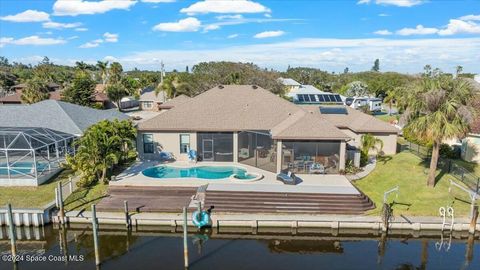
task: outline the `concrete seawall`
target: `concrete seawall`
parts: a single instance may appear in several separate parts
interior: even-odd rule
[[[286,228],[294,230],[309,228],[326,228],[335,230],[344,229],[364,229],[377,231],[381,232],[386,230],[381,219],[374,216],[323,215],[290,215],[268,214],[215,214],[211,216],[212,222],[212,228],[222,228],[229,227],[257,229],[260,228]],[[439,217],[409,217],[408,220],[398,216],[397,219],[389,223],[388,229],[397,230],[411,230],[415,231],[426,230],[432,230],[439,231],[443,229],[442,219]],[[181,214],[161,213],[137,213],[130,216],[132,226],[154,225],[159,226],[181,227],[184,223]],[[115,212],[98,212],[97,216],[99,224],[125,224],[125,217],[124,213]],[[75,212],[73,211],[66,214],[68,223],[91,223],[91,212]],[[457,218],[453,226],[452,231],[468,231],[470,227],[470,220],[467,218]],[[194,226],[191,220],[191,213],[187,222],[188,226]],[[476,223],[476,230],[480,231],[480,223]],[[52,222],[58,222],[58,218],[54,217]],[[449,225],[447,225],[444,230],[450,230]]]

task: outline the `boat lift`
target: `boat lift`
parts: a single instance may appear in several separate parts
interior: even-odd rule
[[[471,200],[471,207],[470,216],[471,220],[474,216],[475,212],[475,201],[478,199],[480,199],[480,195],[473,191],[468,189],[461,185],[460,185],[452,180],[450,180],[449,194],[450,193],[451,193],[452,186],[456,187],[465,192],[468,194]]]

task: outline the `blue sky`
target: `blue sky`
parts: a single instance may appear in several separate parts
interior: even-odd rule
[[[411,73],[420,72],[426,63],[447,71],[453,71],[455,66],[462,65],[466,72],[480,73],[480,0],[453,1],[394,0],[316,1],[206,0],[189,1],[177,0],[64,0],[60,1],[38,0],[1,0],[0,5],[0,54],[14,61],[36,63],[47,55],[53,62],[70,65],[79,60],[93,63],[97,60],[119,61],[127,68],[158,69],[161,61],[165,63],[167,70],[185,68],[201,61],[217,61],[221,60],[253,62],[262,67],[284,70],[288,65],[315,67],[330,71],[341,72],[347,66],[353,71],[369,70],[375,58],[380,58],[382,70],[407,72]]]

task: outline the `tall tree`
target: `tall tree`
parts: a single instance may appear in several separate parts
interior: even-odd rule
[[[38,78],[33,78],[29,80],[28,80],[26,84],[26,86],[23,90],[21,96],[21,98],[24,103],[31,104],[36,103],[49,98],[49,91],[48,84],[46,83],[42,80]]]
[[[379,59],[376,59],[374,62],[374,64],[371,69],[372,71],[379,72],[380,70],[380,63]]]
[[[120,102],[122,98],[126,96],[127,95],[127,91],[124,86],[120,83],[115,83],[117,84],[109,84],[106,89],[106,92],[108,97],[111,101],[115,103],[118,109],[121,110]]]
[[[95,88],[95,83],[88,74],[84,72],[78,71],[71,85],[64,90],[62,94],[62,100],[72,103],[84,106],[93,106],[93,100]]]
[[[97,61],[97,63],[96,65],[100,73],[100,77],[102,78],[102,85],[106,85],[108,77],[108,61]]]
[[[462,137],[468,130],[473,117],[473,109],[469,103],[473,96],[473,91],[469,83],[461,78],[453,78],[451,76],[436,72],[430,75],[430,69],[428,69],[421,83],[412,87],[405,98],[407,99],[407,108],[404,115],[407,121],[406,131],[422,140],[428,141],[433,144],[429,171],[427,185],[431,187],[435,185],[436,172],[439,155],[440,146],[444,140]]]
[[[123,72],[123,68],[121,64],[118,62],[112,62],[109,69],[109,84],[116,84],[121,82]]]

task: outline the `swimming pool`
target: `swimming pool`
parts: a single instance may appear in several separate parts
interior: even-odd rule
[[[10,174],[12,175],[27,174],[33,174],[33,162],[17,162],[12,165],[10,165]],[[7,167],[6,163],[0,163],[0,175],[8,175]],[[46,163],[41,163],[37,162],[37,170],[38,172],[42,171],[47,168],[48,164]]]
[[[199,166],[184,168],[165,165],[161,166],[153,167],[146,169],[142,171],[143,175],[148,177],[164,179],[165,178],[196,178],[212,180],[217,180],[229,178],[234,175],[236,179],[241,180],[249,180],[253,179],[258,176],[253,174],[248,173],[245,169],[239,167],[233,166]]]

